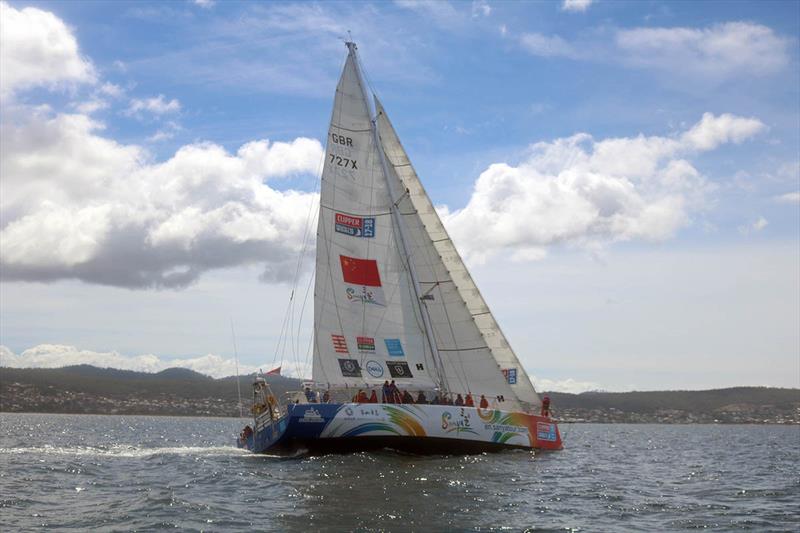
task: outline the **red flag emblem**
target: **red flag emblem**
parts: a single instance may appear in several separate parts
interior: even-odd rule
[[[340,255],[340,259],[343,275],[344,282],[349,284],[376,287],[381,287],[380,277],[376,260],[370,259],[361,259]]]

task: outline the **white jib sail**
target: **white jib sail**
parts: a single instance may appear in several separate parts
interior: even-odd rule
[[[402,388],[431,390],[435,385],[434,367],[413,285],[399,249],[397,230],[392,222],[390,196],[372,133],[369,113],[356,69],[354,51],[350,52],[338,85],[328,134],[326,158],[322,176],[316,262],[313,379],[332,387],[358,387],[381,384],[394,378]]]
[[[440,354],[444,360],[450,387],[455,390],[465,385],[473,393],[498,395],[503,393],[507,399],[517,399],[525,411],[542,404],[531,381],[491,313],[444,227],[414,169],[384,109],[376,98],[379,131],[382,145],[390,165],[408,193],[401,207],[413,240],[412,259],[416,265],[423,291],[428,291],[433,300],[426,300],[436,331],[436,338]]]

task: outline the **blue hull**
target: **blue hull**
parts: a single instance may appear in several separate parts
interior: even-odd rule
[[[561,449],[561,438],[555,421],[534,415],[489,409],[430,405],[364,404],[291,404],[286,415],[276,420],[271,420],[268,413],[262,415],[256,420],[254,433],[244,441],[239,440],[239,446],[257,453],[288,455],[307,453],[351,452],[389,448],[412,453],[476,453],[512,448],[535,449]]]

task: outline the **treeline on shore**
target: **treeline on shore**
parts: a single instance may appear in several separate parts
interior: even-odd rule
[[[215,379],[187,369],[175,368],[156,373],[137,372],[80,365],[55,369],[36,369],[0,368],[0,412],[43,412],[56,413],[239,416],[239,408],[236,377]],[[556,416],[573,421],[662,421],[669,422],[702,421],[732,421],[797,423],[800,416],[800,389],[785,389],[762,387],[736,387],[723,389],[694,391],[591,392],[577,394],[549,392]],[[277,376],[266,376],[274,393],[278,398],[286,392],[300,390],[301,380]],[[254,375],[240,377],[244,408],[249,410],[251,385]]]

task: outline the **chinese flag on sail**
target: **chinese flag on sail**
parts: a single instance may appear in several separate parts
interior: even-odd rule
[[[385,300],[381,284],[377,261],[373,259],[363,259],[340,255],[340,260],[347,298],[352,302],[360,302],[384,306]]]

